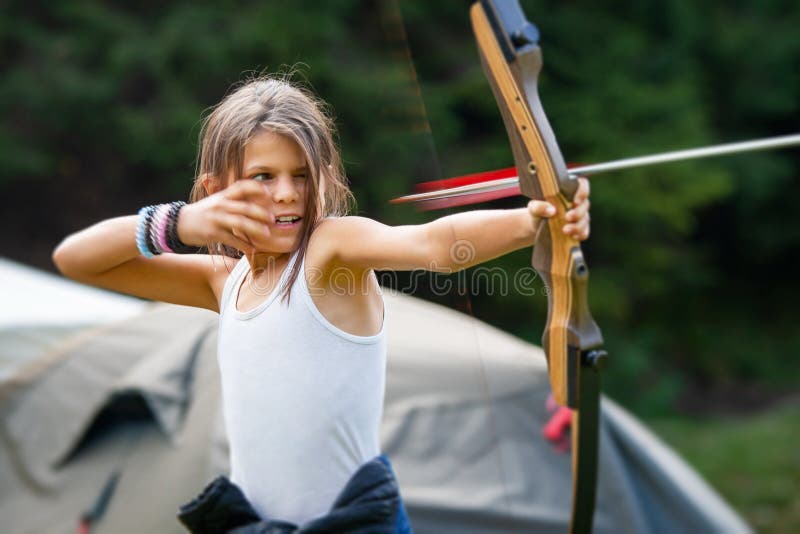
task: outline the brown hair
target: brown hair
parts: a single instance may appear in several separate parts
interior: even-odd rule
[[[297,258],[281,291],[283,298],[288,298],[289,292],[300,271],[312,232],[323,217],[346,215],[353,202],[353,196],[349,189],[336,142],[336,130],[327,105],[308,90],[290,81],[291,73],[277,76],[260,76],[246,80],[233,87],[231,92],[205,116],[200,133],[195,181],[190,196],[191,203],[208,196],[202,184],[202,176],[207,175],[223,178],[232,170],[236,179],[241,179],[245,145],[254,135],[266,131],[284,135],[296,142],[304,153],[309,174],[305,212],[305,224],[302,229]],[[208,245],[209,252],[241,259],[242,252],[219,243]]]

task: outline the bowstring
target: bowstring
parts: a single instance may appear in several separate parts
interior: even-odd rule
[[[403,21],[399,0],[389,0],[383,3],[384,9],[383,17],[385,28],[391,30],[390,44],[398,47],[407,66],[412,91],[417,104],[414,124],[417,130],[422,132],[428,144],[428,152],[432,157],[435,174],[440,180],[443,175],[442,167],[422,93],[422,89],[413,60],[410,46]],[[481,386],[488,410],[488,421],[494,441],[494,448],[503,489],[503,499],[508,515],[512,516],[512,509],[503,454],[495,417],[493,416],[494,408],[489,386],[485,362],[482,356],[481,344],[474,321],[479,320],[474,315],[470,293],[471,284],[462,283],[457,279],[455,286],[458,299],[457,308],[473,318],[470,329],[477,349]],[[451,225],[452,236],[454,245],[459,242]],[[454,213],[453,207],[447,207],[446,212]],[[466,268],[459,273],[467,273]]]

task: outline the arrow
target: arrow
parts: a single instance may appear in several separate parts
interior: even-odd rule
[[[424,209],[431,209],[468,204],[519,195],[519,183],[515,167],[500,170],[474,174],[437,181],[422,183],[418,187],[422,192],[393,199],[391,203],[425,202]],[[650,155],[622,159],[601,163],[569,167],[569,173],[573,176],[582,176],[672,162],[698,159],[729,154],[775,149],[792,146],[800,145],[800,133],[783,136],[673,151]]]

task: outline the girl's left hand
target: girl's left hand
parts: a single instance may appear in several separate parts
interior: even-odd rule
[[[566,212],[565,217],[567,223],[563,228],[564,233],[571,235],[572,238],[578,241],[586,240],[589,236],[590,232],[590,216],[589,211],[590,203],[589,199],[590,189],[589,181],[583,177],[578,177],[578,188],[573,199],[573,205],[571,209]],[[528,203],[528,208],[533,220],[534,228],[538,228],[539,222],[541,218],[548,218],[553,215],[555,211],[551,204],[541,201],[533,200]]]

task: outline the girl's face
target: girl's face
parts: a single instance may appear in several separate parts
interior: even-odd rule
[[[298,245],[302,229],[305,223],[304,215],[308,190],[307,181],[311,179],[303,151],[295,141],[288,137],[264,130],[252,137],[245,147],[244,153],[242,179],[252,179],[264,184],[266,188],[266,194],[263,198],[263,206],[272,214],[272,222],[268,225],[274,246],[272,250],[263,252],[285,253],[294,251]]]

